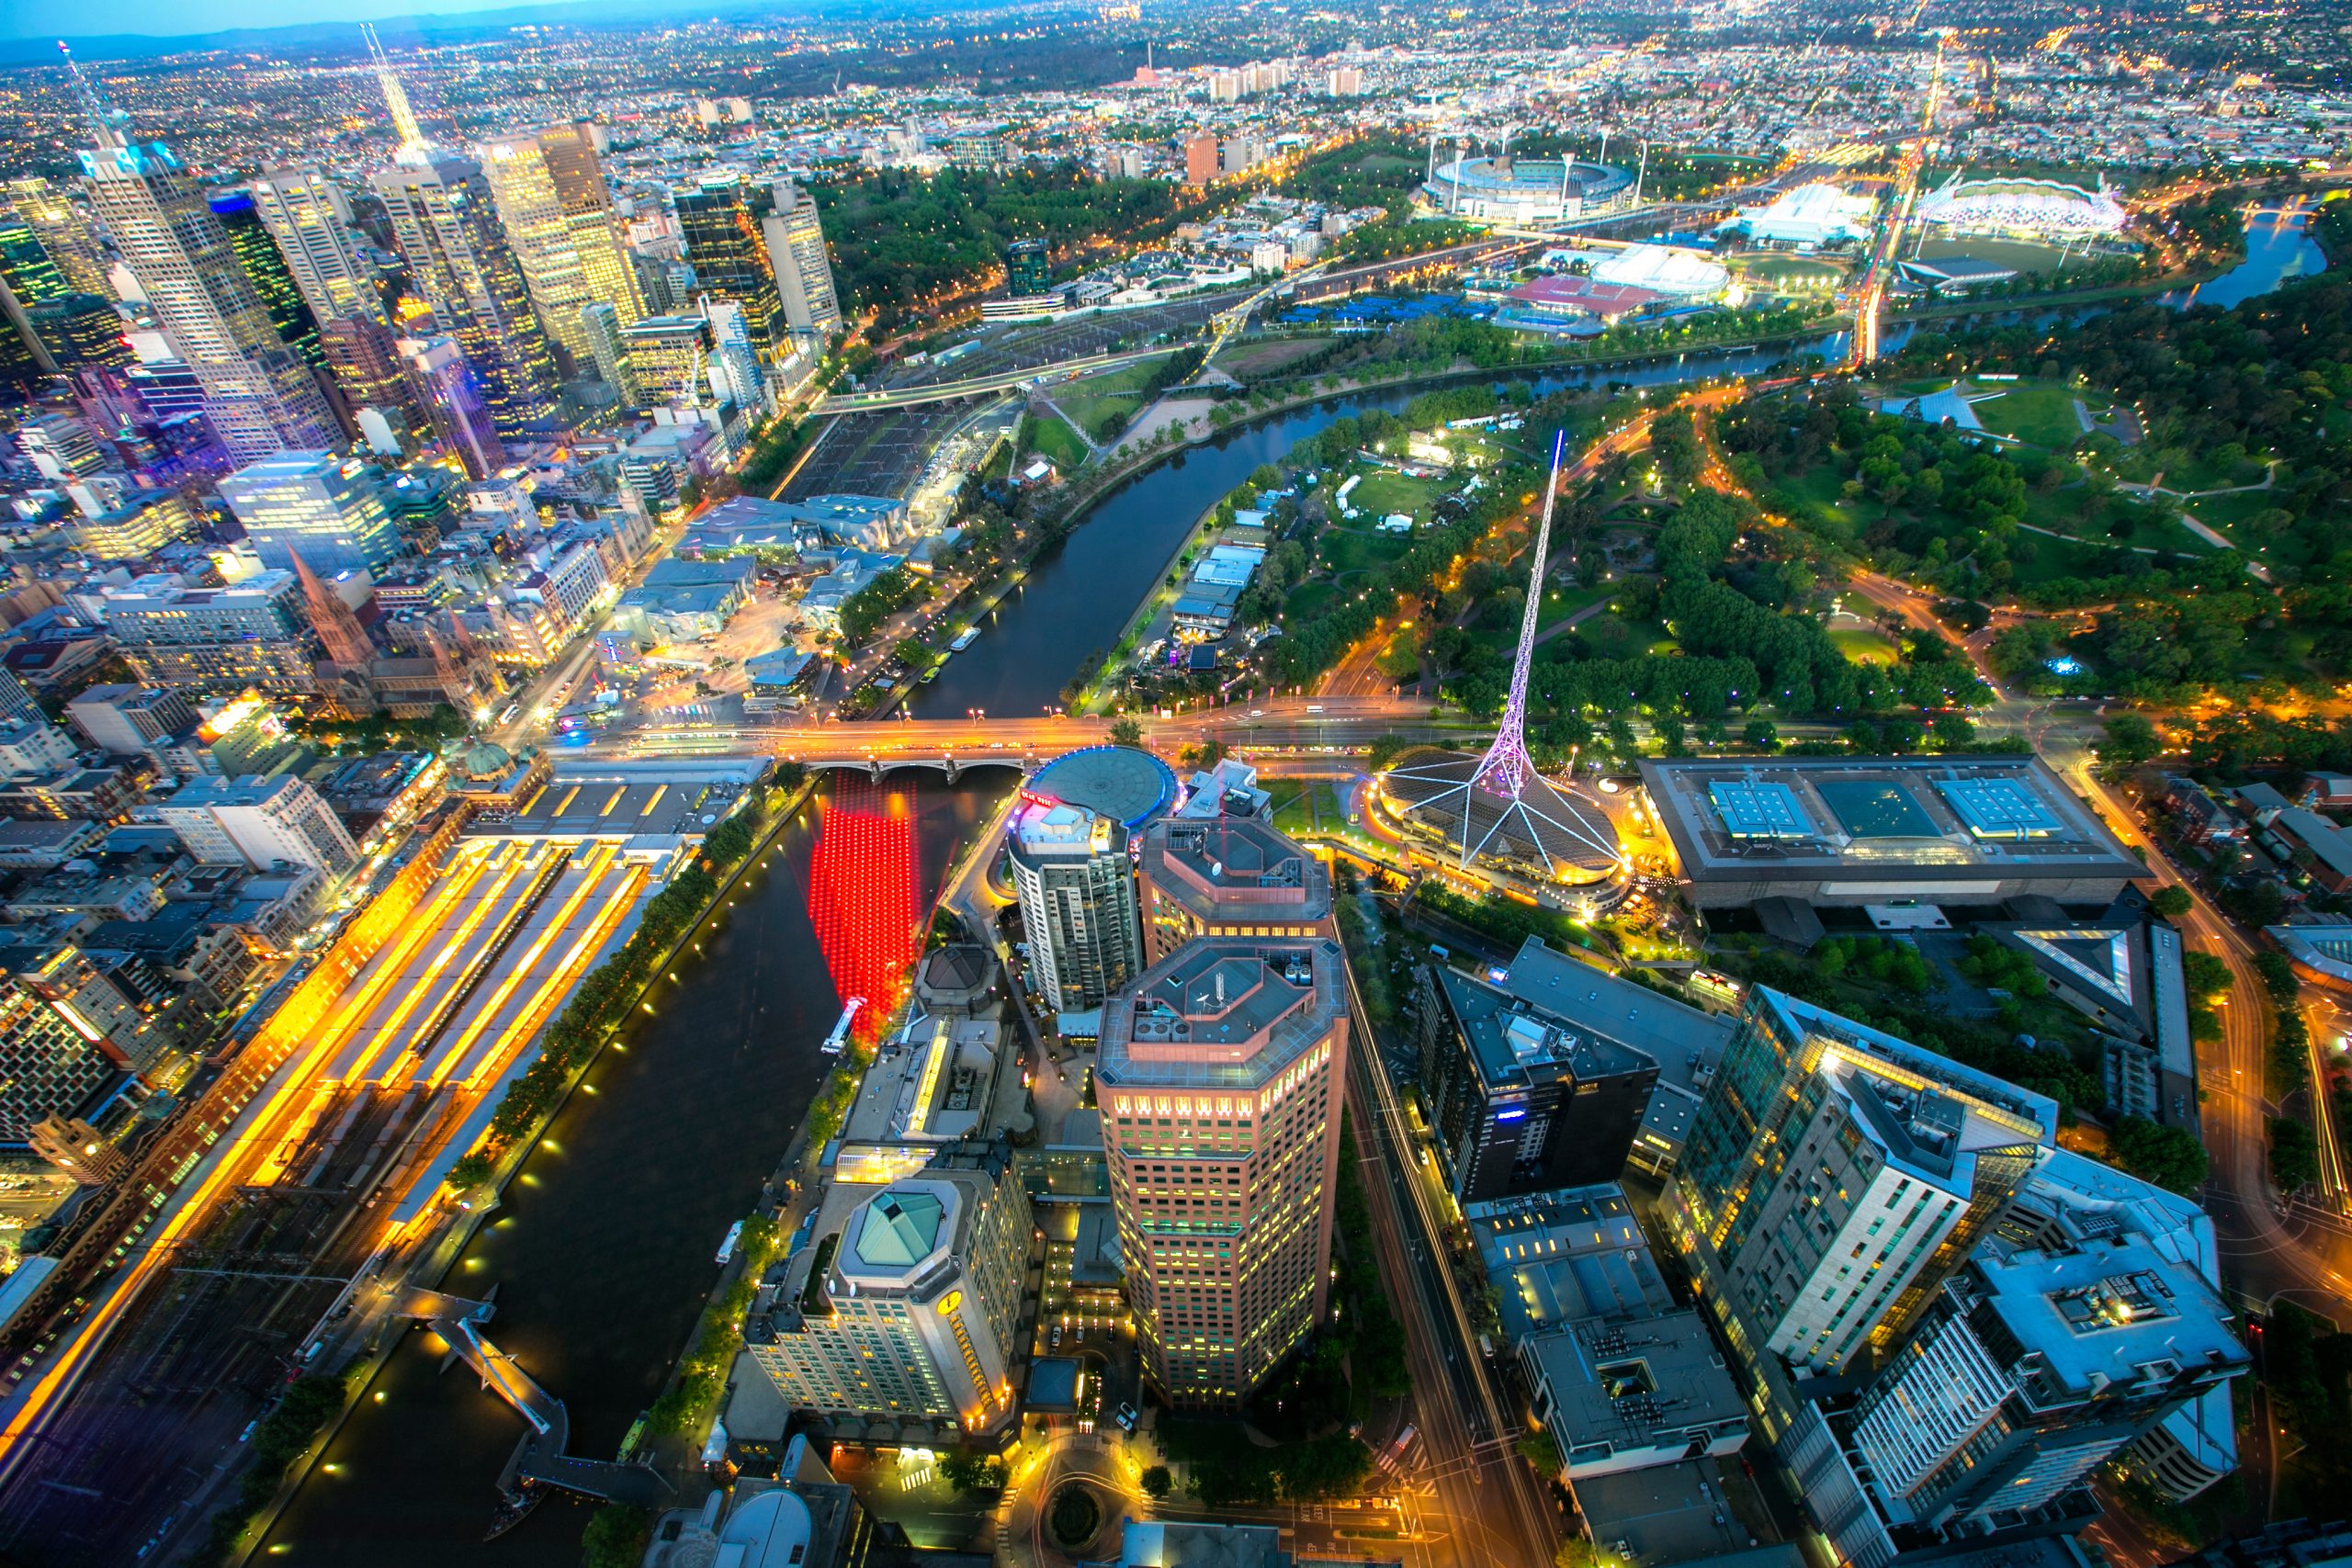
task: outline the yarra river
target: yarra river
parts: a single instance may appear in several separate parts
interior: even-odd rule
[[[659,1391],[718,1272],[713,1255],[730,1223],[752,1211],[828,1066],[818,1049],[841,1008],[811,918],[810,865],[829,806],[822,795],[775,843],[702,959],[657,989],[661,1010],[598,1062],[553,1126],[444,1285],[458,1295],[500,1288],[491,1337],[570,1406],[575,1453],[606,1458]],[[575,1568],[586,1509],[552,1500],[499,1541],[482,1542],[499,1472],[522,1433],[521,1421],[461,1368],[441,1375],[422,1335],[413,1335],[385,1366],[256,1558],[364,1567]],[[1421,388],[1335,399],[1235,429],[1171,458],[1113,491],[995,613],[978,640],[915,696],[917,716],[1027,716],[1050,704],[1089,650],[1108,648],[1201,513],[1262,464],[1344,415],[1400,410]],[[910,814],[922,908],[1007,784],[987,771],[953,787],[927,773],[896,775],[891,807]],[[1758,374],[1792,355],[1843,355],[1842,332],[1791,345],[1528,377],[1539,393],[1577,386],[1666,386],[1728,374]],[[2244,266],[2166,302],[2233,304],[2324,265],[2293,210],[2256,215]],[[2081,319],[2078,310],[2030,313],[2036,321]],[[1892,353],[1913,331],[1901,325],[1884,334]]]

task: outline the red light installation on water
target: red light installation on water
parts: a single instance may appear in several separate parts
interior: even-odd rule
[[[854,1038],[860,1045],[871,1045],[903,998],[922,946],[913,820],[909,800],[854,774],[842,773],[822,807],[811,864],[808,911],[836,990],[843,998],[857,996],[867,999],[852,1026]]]

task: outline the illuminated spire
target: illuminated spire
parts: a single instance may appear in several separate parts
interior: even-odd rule
[[[65,41],[61,39],[58,45],[84,108],[92,124],[100,149],[119,149],[128,145],[128,139],[119,125],[120,117],[106,101],[93,82],[83,73]]]
[[[1521,798],[1531,766],[1524,734],[1527,696],[1535,637],[1538,630],[1550,531],[1557,492],[1565,432],[1555,434],[1555,444],[1534,551],[1533,560],[1513,671],[1499,730],[1474,775],[1478,785],[1495,795],[1515,801]]]
[[[401,151],[416,151],[424,147],[425,141],[401,81],[372,25],[362,22],[361,28],[368,44],[380,88],[399,136]]]

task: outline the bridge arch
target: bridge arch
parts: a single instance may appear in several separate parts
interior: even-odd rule
[[[965,757],[955,754],[839,757],[800,759],[803,767],[812,772],[860,771],[878,782],[890,773],[910,768],[943,773],[952,783],[966,771],[987,768],[1009,769],[1024,775],[1035,769],[1037,760],[1032,755],[986,751]]]

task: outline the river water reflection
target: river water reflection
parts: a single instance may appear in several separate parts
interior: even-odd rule
[[[656,987],[657,1013],[632,1031],[624,1052],[606,1052],[565,1109],[443,1288],[465,1295],[500,1286],[490,1337],[570,1407],[574,1452],[607,1459],[660,1388],[718,1272],[714,1255],[730,1224],[751,1212],[830,1064],[818,1050],[841,1009],[810,916],[811,854],[826,817],[822,795],[751,876],[699,964],[679,968],[681,983]],[[576,1568],[584,1509],[551,1500],[507,1537],[484,1544],[497,1476],[521,1435],[522,1422],[461,1367],[442,1374],[424,1336],[410,1335],[323,1458],[271,1538],[266,1562],[314,1562],[345,1568]],[[908,820],[919,908],[927,910],[954,853],[987,818],[1005,777],[987,771],[953,787],[925,773],[895,776],[888,807]]]

